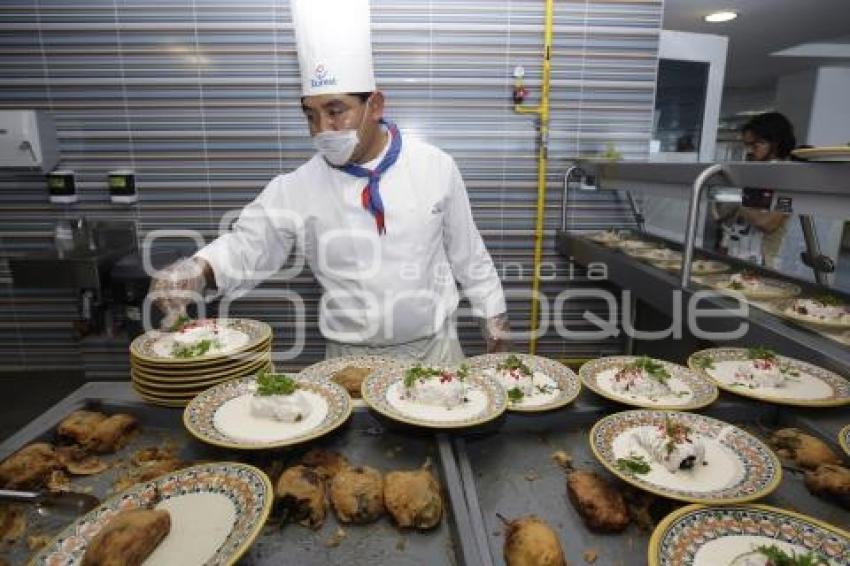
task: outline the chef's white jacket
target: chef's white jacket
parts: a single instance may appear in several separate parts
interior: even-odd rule
[[[320,330],[325,337],[336,342],[367,345],[401,344],[433,335],[456,308],[460,298],[455,280],[460,282],[476,316],[490,317],[506,312],[505,300],[497,272],[475,225],[463,179],[453,159],[438,148],[404,136],[400,156],[381,178],[380,192],[385,208],[386,235],[378,235],[374,217],[362,206],[361,193],[367,181],[329,166],[319,154],[291,173],[276,176],[253,202],[245,207],[230,232],[223,235],[196,253],[211,265],[220,293],[229,294],[247,290],[277,272],[295,247],[302,254],[324,290],[320,308]],[[388,148],[379,157],[363,166],[374,169]]]

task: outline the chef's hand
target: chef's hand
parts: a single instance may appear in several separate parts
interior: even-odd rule
[[[183,317],[187,316],[187,305],[201,301],[203,297],[203,293],[207,286],[206,272],[209,268],[207,263],[203,260],[195,258],[189,258],[180,260],[161,270],[153,277],[149,291],[153,303],[164,315],[160,325],[161,329],[170,329]]]
[[[506,312],[493,317],[482,319],[482,333],[485,340],[487,353],[495,353],[512,351],[513,345],[510,339],[510,325]]]

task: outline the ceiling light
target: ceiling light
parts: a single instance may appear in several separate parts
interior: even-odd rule
[[[737,18],[738,16],[737,12],[733,11],[718,11],[713,13],[709,14],[704,17],[705,21],[711,23],[721,23],[731,21]]]

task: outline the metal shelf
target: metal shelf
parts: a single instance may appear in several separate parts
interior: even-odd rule
[[[848,184],[850,177],[850,163],[810,163],[790,162],[728,162],[720,164],[723,170],[708,182],[708,186],[720,186],[770,188],[783,193],[822,197],[831,195],[840,197],[844,200],[850,199]],[[589,174],[594,174],[601,179],[600,188],[634,188],[642,183],[669,185],[678,185],[680,193],[688,198],[693,181],[712,163],[607,162],[589,161],[578,161],[579,165]]]
[[[817,163],[783,162],[757,163],[748,162],[700,163],[614,162],[594,160],[583,160],[569,168],[564,176],[561,228],[566,231],[566,215],[569,181],[572,175],[596,175],[596,186],[606,189],[623,190],[629,195],[634,191],[657,197],[667,197],[687,199],[689,203],[683,250],[684,259],[680,282],[682,288],[689,286],[691,262],[695,243],[700,203],[706,189],[715,186],[772,189],[776,199],[787,198],[795,213],[808,216],[808,226],[812,225],[810,217],[820,215],[832,217],[839,211],[847,210],[850,193],[847,189],[847,180],[850,176],[850,163]],[[807,251],[812,258],[819,255],[816,238],[806,237]],[[824,272],[816,271],[815,276],[820,282]]]
[[[676,295],[673,291],[679,291],[681,312],[686,313],[688,303],[697,289],[681,287],[677,276],[639,261],[621,252],[603,246],[576,235],[561,231],[556,233],[556,249],[563,255],[582,265],[594,262],[607,265],[608,281],[624,289],[631,290],[635,297],[668,316],[672,314]],[[724,341],[721,345],[734,346],[764,345],[791,357],[795,357],[826,368],[846,376],[850,376],[850,349],[807,329],[774,316],[753,306],[747,318],[749,329],[745,335],[736,340]],[[700,328],[706,331],[719,332],[736,327],[742,319],[734,318],[730,313],[729,317],[700,319]],[[736,303],[721,296],[700,301],[700,308],[732,309]]]

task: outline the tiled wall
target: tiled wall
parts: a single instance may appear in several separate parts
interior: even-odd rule
[[[136,220],[141,236],[160,228],[190,228],[214,238],[222,213],[246,204],[274,174],[297,167],[312,151],[299,108],[297,64],[287,1],[162,0],[145,2],[126,0],[13,0],[0,4],[0,107],[50,110],[57,124],[63,166],[77,171],[81,201],[67,210],[48,204],[41,175],[0,172],[0,254],[21,253],[50,244],[55,220],[69,215]],[[506,289],[529,289],[536,199],[535,132],[533,118],[514,114],[510,97],[515,65],[524,65],[532,104],[539,90],[544,1],[540,0],[403,1],[373,0],[373,42],[378,83],[388,97],[388,114],[406,133],[427,139],[454,155],[465,177],[479,227],[500,270],[508,262],[520,262],[527,276],[520,279],[512,269],[504,281]],[[570,158],[604,151],[610,143],[628,160],[646,156],[652,116],[662,0],[557,0],[555,15],[549,181],[545,259],[557,265],[556,277],[543,285],[547,293],[584,282],[582,270],[555,256],[551,245],[560,212],[561,176]],[[84,367],[91,377],[122,377],[126,372],[126,338],[90,338],[78,343],[71,334],[77,306],[72,293],[11,288],[4,264],[0,265],[0,369]],[[604,227],[627,219],[617,197],[587,196],[574,200],[570,218],[573,226]],[[308,272],[293,281],[270,281],[265,287],[297,289],[308,301],[308,352],[294,365],[302,365],[322,356],[322,343],[315,326],[316,284]],[[109,205],[105,172],[118,166],[136,169],[141,201],[131,208]],[[273,322],[281,348],[290,340],[291,312],[271,301],[255,300],[242,304],[240,313]],[[619,350],[619,342],[566,343],[552,333],[540,341],[540,352],[561,357],[594,355]],[[529,301],[510,300],[510,313],[516,327],[528,326]],[[483,347],[472,321],[465,322],[462,336],[470,354]]]

